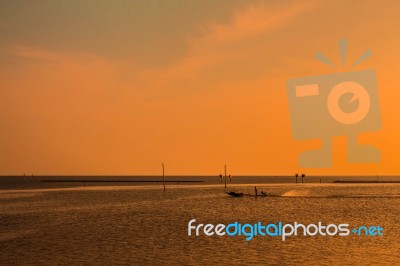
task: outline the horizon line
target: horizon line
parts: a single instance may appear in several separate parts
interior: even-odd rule
[[[22,174],[0,174],[0,178],[5,177],[147,177],[158,177],[163,175],[161,174],[159,175],[155,174]],[[307,175],[306,173],[306,177],[400,177],[400,174],[319,174],[313,174]],[[286,174],[239,174],[237,175],[229,175],[232,177],[295,177],[295,174],[290,175]],[[220,177],[220,175],[204,174],[172,174],[165,176],[178,177]],[[298,172],[302,174],[305,172]]]

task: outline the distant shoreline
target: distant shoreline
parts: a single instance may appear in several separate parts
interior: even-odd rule
[[[346,181],[347,180],[335,180],[337,181],[333,181],[333,183],[400,183],[400,181],[380,181],[376,180],[366,181],[359,180],[361,181],[350,180]]]
[[[136,183],[163,183],[164,181],[160,180],[40,180],[40,182],[76,182],[95,183],[101,183],[105,182],[120,183],[122,182],[127,183],[131,182]],[[202,183],[205,181],[199,180],[166,180],[165,179],[165,183]]]

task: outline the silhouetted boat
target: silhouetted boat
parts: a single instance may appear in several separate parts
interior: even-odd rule
[[[240,193],[231,191],[229,192],[224,192],[227,194],[233,197],[241,197],[245,196],[252,197],[265,197],[270,196],[267,193],[261,192],[261,194],[255,195]]]
[[[229,192],[225,192],[229,195],[235,197],[241,197],[245,194],[242,193],[239,193],[231,191]]]

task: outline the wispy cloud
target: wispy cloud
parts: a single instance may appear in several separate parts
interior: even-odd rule
[[[62,64],[84,64],[96,62],[96,64],[103,65],[108,65],[107,60],[100,56],[95,54],[78,51],[66,52],[54,51],[46,49],[33,47],[29,46],[17,45],[5,48],[4,51],[9,54],[15,56],[22,58],[35,60],[45,62],[50,62]]]
[[[232,16],[231,20],[227,23],[217,23],[213,22],[203,25],[199,25],[201,33],[198,37],[189,37],[187,41],[190,48],[187,54],[178,61],[163,68],[147,70],[142,73],[142,78],[153,81],[159,86],[182,79],[189,80],[196,80],[201,73],[206,72],[207,69],[216,65],[231,64],[248,54],[251,47],[240,45],[243,42],[248,42],[259,37],[288,26],[298,17],[316,6],[316,2],[311,1],[306,3],[302,2],[292,3],[277,9],[271,9],[266,3],[253,4],[244,9],[235,11]]]
[[[75,86],[71,86],[71,90],[75,87],[80,88],[84,87],[91,88],[101,87],[105,80],[110,79],[115,73],[115,68],[112,63],[103,57],[98,55],[79,51],[71,51],[67,52],[63,51],[57,51],[29,46],[15,45],[16,46],[7,47],[1,50],[9,55],[26,60],[19,63],[19,65],[24,67],[26,74],[35,73],[38,75],[47,75],[48,79],[53,78],[66,83],[63,84],[76,84]],[[89,84],[91,86],[85,86]]]
[[[314,6],[313,2],[301,3],[295,3],[285,6],[280,9],[272,9],[263,3],[249,5],[248,7],[243,10],[239,10],[234,13],[230,22],[226,24],[218,23],[210,23],[202,27],[203,33],[201,37],[188,39],[192,45],[192,46],[201,50],[205,47],[222,45],[226,43],[238,41],[272,31],[283,27],[287,25],[298,16],[309,10]]]

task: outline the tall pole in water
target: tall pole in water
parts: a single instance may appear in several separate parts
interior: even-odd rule
[[[225,191],[227,187],[227,179],[226,181],[227,177],[226,170],[226,165],[224,165],[224,169],[225,175],[224,174],[225,180]]]
[[[164,191],[166,191],[165,182],[165,174],[164,165],[162,162],[162,169],[163,181],[163,185]]]

